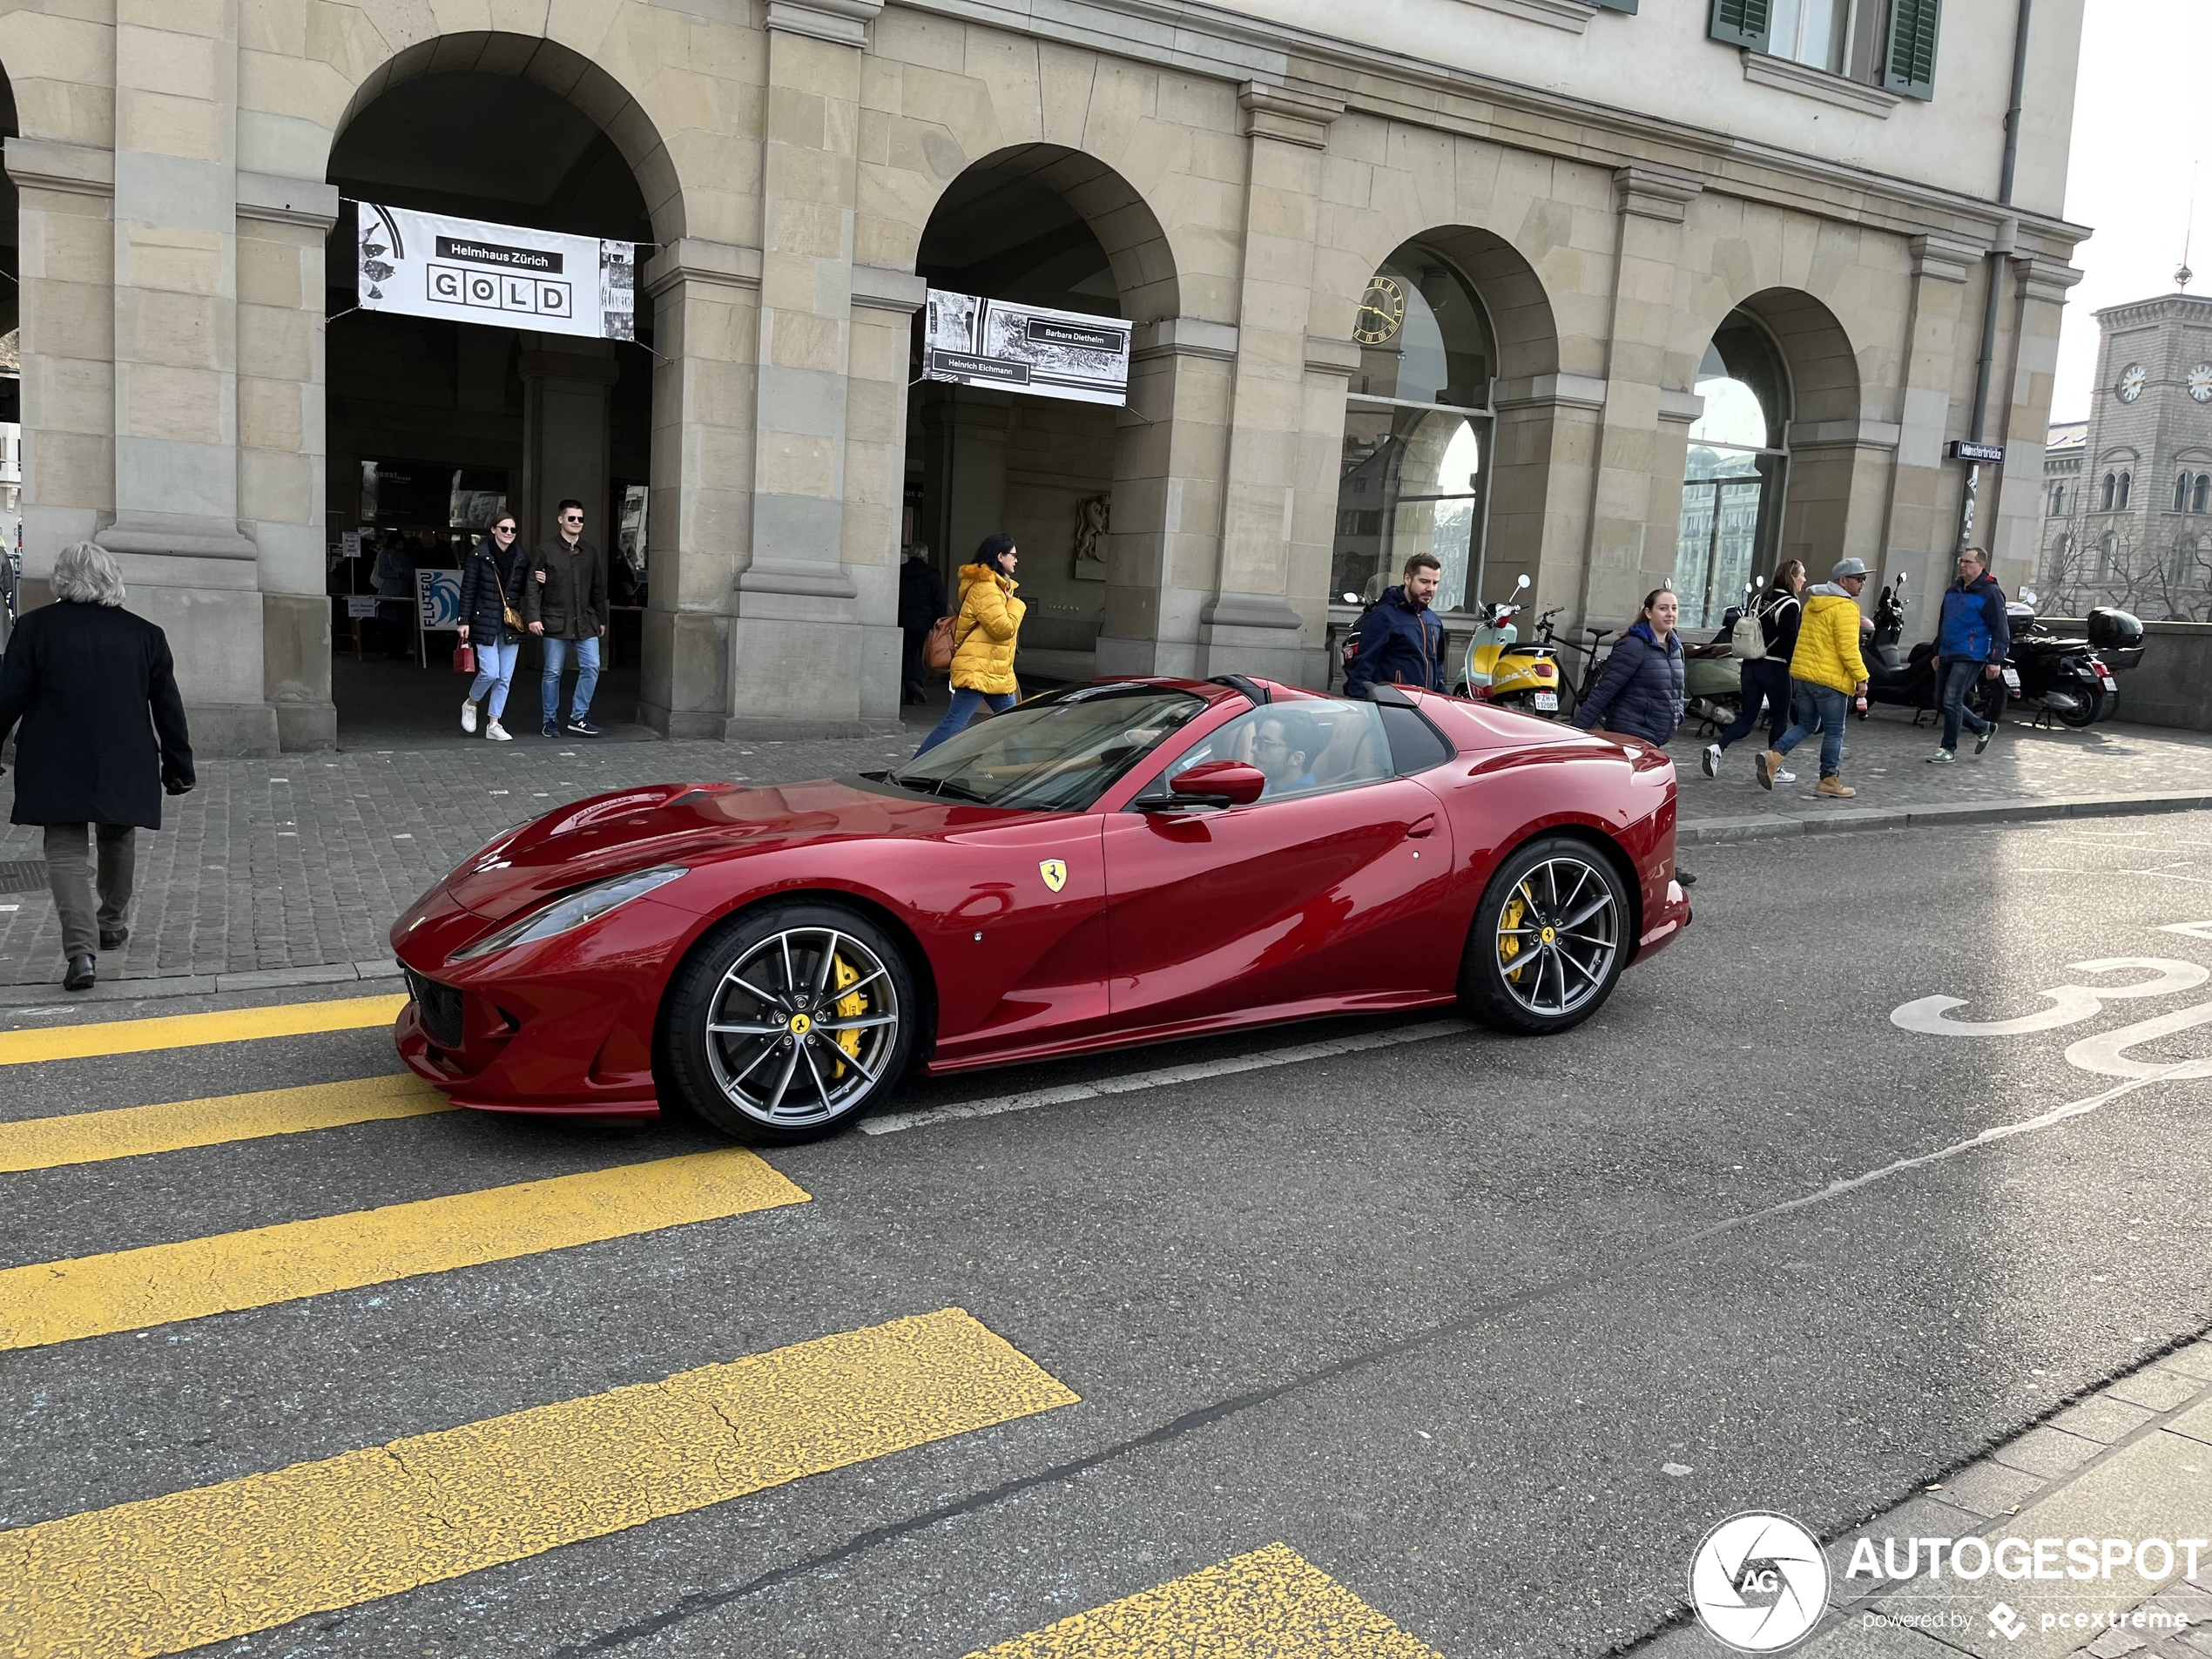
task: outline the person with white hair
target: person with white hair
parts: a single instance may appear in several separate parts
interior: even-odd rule
[[[126,590],[113,556],[91,543],[78,543],[57,556],[51,583],[56,602],[22,616],[0,662],[0,749],[19,725],[12,823],[44,826],[45,861],[62,931],[67,990],[89,989],[96,981],[97,950],[119,950],[125,941],[135,866],[135,829],[161,827],[161,792],[181,796],[197,782],[186,722],[165,634],[158,626],[122,609]]]

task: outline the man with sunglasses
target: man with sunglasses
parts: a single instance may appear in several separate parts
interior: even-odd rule
[[[544,656],[542,682],[542,734],[547,737],[570,735],[595,738],[602,733],[587,717],[600,670],[600,643],[607,631],[608,604],[604,565],[597,549],[583,537],[583,509],[581,502],[564,498],[556,510],[559,536],[540,544],[532,560],[531,580],[526,586],[523,614],[530,632],[543,638]],[[561,677],[572,645],[578,675],[566,725],[557,721]]]

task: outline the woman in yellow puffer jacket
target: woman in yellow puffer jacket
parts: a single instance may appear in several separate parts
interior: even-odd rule
[[[1027,605],[1015,596],[1018,550],[1010,536],[988,536],[979,545],[974,561],[958,571],[961,597],[954,628],[954,651],[950,674],[953,698],[946,715],[916,750],[917,758],[967,727],[979,706],[988,706],[993,713],[1003,712],[1018,700],[1019,688],[1014,668],[1018,632]]]

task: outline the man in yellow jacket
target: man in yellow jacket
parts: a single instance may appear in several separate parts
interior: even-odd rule
[[[1757,772],[1761,786],[1770,790],[1787,753],[1817,730],[1822,733],[1818,797],[1851,799],[1857,792],[1842,782],[1839,773],[1844,725],[1853,698],[1866,690],[1867,674],[1858,647],[1863,622],[1858,602],[1867,578],[1866,566],[1858,558],[1844,558],[1832,568],[1830,580],[1806,591],[1797,645],[1791,660],[1794,721],[1776,746],[1757,757]]]

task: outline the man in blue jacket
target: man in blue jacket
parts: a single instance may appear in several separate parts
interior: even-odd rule
[[[1440,562],[1426,552],[1412,555],[1406,563],[1402,584],[1388,588],[1362,618],[1355,654],[1346,671],[1346,696],[1361,697],[1374,684],[1399,684],[1436,691],[1446,691],[1445,635],[1441,622],[1431,609],[1440,579]]]
[[[1966,694],[1977,678],[1998,679],[2011,644],[2005,594],[1988,573],[1986,555],[1981,549],[1967,548],[1958,556],[1958,578],[1943,595],[1936,644],[1934,674],[1944,724],[1940,746],[1929,759],[1931,764],[1953,763],[1962,722],[1976,733],[1975,753],[1985,751],[2001,716],[2003,691],[1998,688],[1993,718],[1987,721],[1966,705]]]

